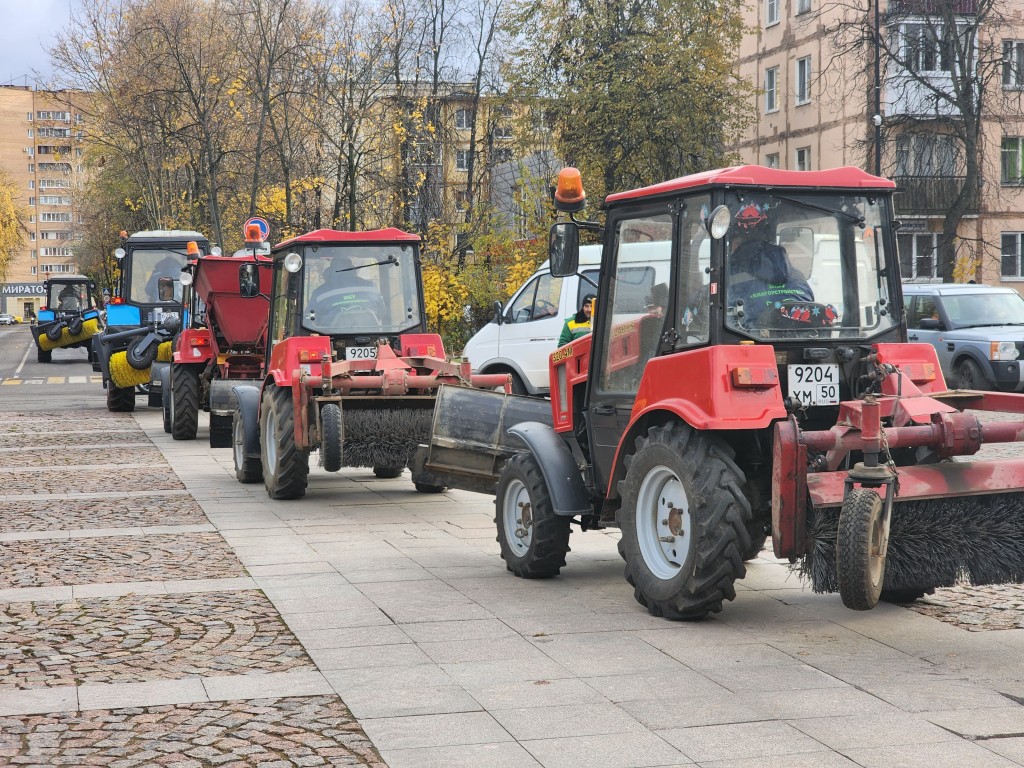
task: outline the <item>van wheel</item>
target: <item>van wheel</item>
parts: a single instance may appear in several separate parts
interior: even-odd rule
[[[963,389],[983,391],[989,389],[987,381],[979,366],[971,359],[965,358],[955,367],[955,375],[959,387]]]
[[[521,377],[515,372],[510,372],[511,380],[511,384],[512,394],[528,396],[529,392]]]

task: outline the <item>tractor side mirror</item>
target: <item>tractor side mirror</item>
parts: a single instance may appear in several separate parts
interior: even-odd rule
[[[501,301],[494,301],[494,314],[492,320],[495,324],[500,325],[503,323],[503,305]]]
[[[579,231],[576,222],[558,222],[551,227],[549,238],[549,256],[551,273],[555,277],[567,277],[576,274],[579,260]]]
[[[255,263],[247,263],[239,265],[238,271],[239,275],[239,291],[242,298],[253,298],[259,296],[259,288],[260,284],[259,279],[258,268]]]
[[[160,277],[158,280],[158,301],[165,302],[174,300],[174,279],[171,277]]]

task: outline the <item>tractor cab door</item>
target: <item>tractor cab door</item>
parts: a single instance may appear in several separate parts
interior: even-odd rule
[[[606,257],[602,266],[602,282],[595,319],[587,408],[591,454],[599,487],[606,491],[616,451],[628,425],[646,365],[652,357],[708,343],[710,296],[710,239],[702,222],[702,212],[709,210],[710,197],[703,193],[685,199],[610,214],[606,238]]]
[[[278,257],[274,262],[270,312],[268,324],[268,341],[265,352],[266,358],[269,363],[273,346],[284,339],[299,333],[299,319],[302,271],[292,272],[284,268],[284,260]]]

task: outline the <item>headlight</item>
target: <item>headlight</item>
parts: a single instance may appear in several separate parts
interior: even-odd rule
[[[1009,341],[990,342],[990,360],[997,361],[1006,361],[1015,360],[1020,356],[1015,342]]]
[[[126,253],[125,249],[120,247],[114,250],[114,255],[117,260],[121,260],[125,257]]]
[[[191,271],[183,270],[180,274],[180,282],[183,286],[187,286],[192,284],[193,280],[193,276]]]
[[[709,225],[708,230],[712,238],[719,240],[725,236],[731,221],[731,215],[728,207],[724,205],[719,205],[711,214],[709,218]]]
[[[216,256],[221,256],[223,253],[221,246],[213,246],[211,249],[211,255]]]
[[[285,270],[291,273],[296,273],[302,268],[302,259],[301,255],[295,252],[290,252],[284,258],[283,262]]]

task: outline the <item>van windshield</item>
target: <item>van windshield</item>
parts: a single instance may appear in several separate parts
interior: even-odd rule
[[[888,259],[882,227],[883,215],[881,199],[831,194],[752,195],[738,191],[726,198],[733,218],[726,237],[726,324],[734,330],[758,339],[843,338],[865,338],[891,328],[894,322],[886,280]]]

